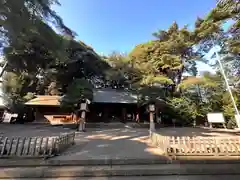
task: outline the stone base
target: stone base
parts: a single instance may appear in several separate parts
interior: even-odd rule
[[[205,164],[195,164],[194,166],[190,164],[166,164],[162,165],[126,165],[118,166],[120,165],[106,166],[69,166],[47,167],[25,167],[17,168],[19,167],[12,168],[8,168],[0,169],[0,178],[6,178],[10,179],[17,178],[49,178],[72,177],[100,177],[129,176],[153,176],[176,175],[224,175],[228,174],[235,175],[239,175],[240,164],[217,164],[213,165]]]
[[[95,166],[99,165],[99,166],[130,165],[150,165],[183,164],[235,164],[239,164],[240,166],[240,157],[222,157],[221,159],[208,156],[207,157],[201,156],[197,157],[183,156],[179,156],[179,157],[172,159],[168,157],[155,158],[149,159],[145,158],[129,159],[96,159],[66,160],[59,160],[54,158],[45,160],[41,159],[33,159],[35,158],[29,159],[0,159],[0,168],[7,167],[7,168],[14,167],[30,167],[53,166],[55,167],[60,166]]]

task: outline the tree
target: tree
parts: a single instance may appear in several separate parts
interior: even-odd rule
[[[101,60],[101,59],[93,50],[82,43],[77,42],[74,40],[69,40],[53,33],[53,37],[49,35],[49,39],[55,37],[57,41],[59,49],[64,49],[59,54],[55,46],[51,47],[46,41],[39,36],[35,34],[32,36],[28,36],[28,43],[20,43],[10,47],[5,48],[6,58],[9,64],[6,70],[8,75],[9,72],[14,73],[18,77],[23,77],[22,81],[26,81],[24,88],[25,87],[29,87],[24,89],[25,94],[21,94],[21,98],[29,92],[40,94],[61,95],[66,93],[68,85],[72,83],[76,78],[83,78],[87,80],[92,80],[93,77],[99,77],[104,76],[104,69],[108,68],[108,64]],[[50,29],[47,29],[41,33],[44,33]],[[16,80],[19,82],[16,84],[21,84],[20,80]],[[18,53],[11,53],[16,52]]]
[[[205,72],[202,77],[199,77],[198,80],[189,78],[185,81],[190,83],[185,83],[183,87],[182,86],[183,92],[177,100],[188,104],[190,105],[184,107],[184,103],[180,107],[178,112],[187,112],[181,114],[185,119],[188,115],[193,122],[194,118],[194,114],[201,118],[205,119],[207,113],[212,112],[223,112],[227,119],[228,127],[232,127],[236,126],[234,118],[234,110],[232,102],[229,94],[227,90],[222,76],[220,72],[215,73],[217,74],[212,74],[208,72]],[[237,91],[233,91],[234,97],[238,105]],[[171,105],[175,103],[176,99],[172,102],[170,98],[170,103]],[[200,90],[196,89],[196,84]],[[187,98],[186,102],[184,100]],[[199,94],[201,95],[199,98]],[[175,106],[178,107],[180,106]]]
[[[229,82],[230,86],[236,88],[232,90],[234,95],[237,103],[237,91],[239,78],[238,75],[240,71],[239,67],[239,59],[240,52],[239,45],[240,30],[239,32],[240,7],[239,0],[219,0],[215,8],[209,12],[209,14],[203,18],[198,18],[196,22],[195,29],[194,33],[198,40],[197,42],[199,47],[198,51],[201,53],[207,53],[214,47],[219,46],[219,53],[224,70]],[[212,96],[213,100],[211,102],[213,110],[218,111],[223,111],[227,117],[227,118],[232,120],[234,117],[234,109],[229,97],[229,92],[225,91],[226,87],[224,81],[220,78],[218,89],[215,89],[215,96]],[[214,66],[217,70],[218,76],[220,77],[219,66],[218,61]],[[226,23],[230,25],[230,29],[225,29],[224,26]],[[216,57],[214,53],[212,58]]]
[[[62,107],[66,108],[70,108],[73,114],[74,112],[76,119],[80,126],[80,124],[82,122],[78,121],[81,117],[80,113],[80,105],[83,100],[86,101],[90,100],[91,102],[93,98],[93,88],[92,84],[88,81],[86,79],[82,78],[83,79],[74,79],[73,81],[67,88],[66,94],[63,96],[60,102]]]
[[[134,65],[130,60],[127,54],[123,54],[116,52],[114,52],[106,57],[105,56],[105,61],[109,64],[111,68],[108,68],[107,72],[106,70],[106,80],[105,84],[108,84],[114,88],[114,87],[119,88],[126,88],[131,89],[134,84],[138,82],[140,79],[140,75],[141,75],[134,67]]]
[[[93,97],[93,87],[91,83],[90,83],[86,80],[82,78],[83,79],[76,79],[67,87],[67,91],[65,95],[63,97],[61,101],[62,105],[64,106],[68,106],[73,107],[81,102],[81,100],[87,99],[92,101]]]
[[[5,39],[1,39],[3,44],[7,42],[3,40],[12,41],[17,41],[22,40],[18,37],[24,30],[26,34],[32,29],[27,28],[40,20],[45,22],[49,22],[57,27],[60,31],[73,37],[74,37],[75,33],[71,31],[68,27],[65,26],[60,16],[57,15],[51,8],[52,5],[61,5],[57,0],[17,0],[19,1],[11,0],[2,0],[0,3],[0,30],[1,36]]]
[[[208,52],[214,45],[220,46],[221,50],[220,53],[228,64],[232,66],[232,70],[234,69],[235,76],[239,71],[240,73],[239,66],[240,51],[239,47],[240,45],[239,43],[240,33],[239,29],[240,25],[240,15],[239,0],[219,0],[218,3],[214,9],[210,11],[208,15],[202,19],[198,18],[195,24],[195,33],[198,38],[199,50],[203,52]],[[226,25],[228,24],[231,26],[226,31],[223,26]]]
[[[135,68],[142,73],[141,79],[141,83],[148,86],[159,85],[163,86],[167,92],[172,94],[179,90],[179,86],[182,80],[183,73],[187,72],[193,75],[197,75],[196,60],[200,55],[194,50],[195,40],[195,34],[188,30],[186,26],[180,29],[175,21],[167,31],[161,30],[153,34],[158,40],[153,40],[143,44],[137,45],[134,50],[130,54],[130,58],[133,63]]]
[[[73,82],[74,79],[79,78],[91,79],[96,76],[99,77],[104,75],[103,70],[108,67],[108,64],[101,60],[100,56],[95,53],[93,49],[82,42],[78,42],[74,40],[69,29],[64,25],[60,17],[58,16],[50,9],[51,1],[47,1],[43,2],[39,1],[25,1],[21,0],[15,4],[11,0],[2,5],[3,10],[9,9],[9,12],[6,12],[6,18],[0,21],[4,23],[1,29],[7,41],[3,50],[7,64],[6,69],[5,76],[11,75],[16,81],[15,85],[20,85],[24,84],[24,86],[17,87],[18,90],[17,95],[18,100],[12,102],[11,98],[6,98],[6,102],[10,107],[17,102],[21,103],[25,102],[24,96],[28,94],[29,92],[35,94],[42,94],[61,95],[66,93],[66,87]],[[57,34],[45,21],[53,19],[61,29],[67,32],[66,35]],[[16,92],[11,92],[11,89],[5,88],[7,97],[12,97],[12,94],[16,94]],[[24,16],[19,18],[17,13],[21,13],[16,9],[20,9]],[[4,80],[4,86],[8,87],[8,82]],[[33,8],[37,8],[35,12],[31,12]],[[22,24],[17,24],[18,22],[22,22]],[[24,24],[25,28],[21,25]]]
[[[5,90],[7,104],[11,107],[22,103],[27,99],[23,98],[30,92],[35,93],[38,82],[38,76],[41,71],[45,70],[48,66],[50,64],[60,57],[64,57],[64,54],[61,54],[61,45],[62,45],[60,36],[55,33],[46,22],[53,23],[66,33],[70,35],[74,34],[70,29],[65,26],[61,18],[51,9],[51,5],[59,3],[55,0],[39,1],[41,0],[21,0],[17,1],[11,0],[7,1],[0,1],[0,27],[1,41],[0,48],[3,49],[6,61],[4,66],[6,71],[4,79],[9,79],[9,77],[13,77],[12,83],[8,80],[4,81]]]

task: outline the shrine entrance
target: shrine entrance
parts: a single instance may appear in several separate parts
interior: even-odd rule
[[[122,123],[129,122],[135,122],[138,111],[138,109],[137,104],[130,104],[110,103],[94,103],[96,104],[92,104],[89,106],[90,112],[88,115],[88,122],[124,122]]]

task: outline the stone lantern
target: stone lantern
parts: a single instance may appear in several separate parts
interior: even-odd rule
[[[78,129],[80,131],[85,131],[86,117],[86,113],[89,112],[88,105],[89,103],[90,105],[90,101],[87,99],[85,99],[81,101],[80,106],[80,110],[81,116]]]
[[[149,115],[150,123],[150,130],[149,128],[150,132],[156,131],[155,130],[154,118],[155,108],[155,104],[154,103],[150,103],[148,106]]]

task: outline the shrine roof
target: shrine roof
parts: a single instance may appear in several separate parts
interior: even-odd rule
[[[135,95],[132,93],[128,91],[123,90],[107,89],[95,89],[93,93],[93,102],[98,103],[119,103],[132,104],[136,104],[137,102],[137,95]],[[60,101],[62,96],[58,96],[42,95],[38,95],[33,99],[25,103],[26,105],[43,106],[60,106]]]

